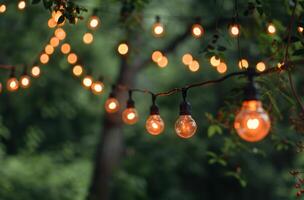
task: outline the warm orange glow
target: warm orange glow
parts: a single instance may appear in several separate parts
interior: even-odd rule
[[[91,33],[85,33],[83,36],[83,42],[86,44],[91,44],[93,42],[94,38],[93,34]]]
[[[57,24],[61,16],[63,15],[61,11],[57,10],[59,11],[53,11],[52,13],[52,17],[56,24]]]
[[[194,24],[192,27],[192,33],[193,37],[198,38],[199,38],[204,34],[204,30],[202,26],[199,24]]]
[[[234,24],[230,26],[229,31],[232,36],[235,37],[239,36],[240,32],[239,25],[235,24]]]
[[[118,53],[122,55],[126,55],[128,53],[129,49],[128,45],[125,43],[121,43],[120,45],[119,43],[118,49]]]
[[[15,77],[12,77],[8,79],[7,82],[7,90],[13,92],[17,90],[18,90],[19,86],[19,82],[18,81]]]
[[[23,75],[20,77],[20,81],[18,82],[20,82],[20,86],[23,88],[28,88],[30,85],[31,81],[29,76],[27,75]]]
[[[200,66],[198,61],[194,60],[189,64],[189,70],[193,72],[197,72],[199,70]]]
[[[18,5],[18,9],[21,10],[25,9],[26,5],[26,2],[24,0],[20,0],[22,1],[19,1]]]
[[[45,53],[49,55],[53,54],[54,52],[54,47],[50,45],[46,45],[45,49]]]
[[[256,69],[261,72],[265,71],[266,67],[265,63],[263,62],[259,62],[258,64],[257,62]]]
[[[217,66],[217,69],[218,73],[222,74],[226,72],[227,71],[227,67],[226,63],[222,62]]]
[[[70,53],[71,50],[71,46],[67,43],[63,44],[62,44],[61,48],[61,52],[64,54],[66,54]]]
[[[160,37],[164,35],[164,28],[162,24],[158,22],[154,24],[152,30],[154,36],[156,37]]]
[[[50,45],[54,46],[52,47],[57,47],[58,46],[60,42],[58,38],[56,37],[52,37],[50,41]]]
[[[42,53],[44,54],[41,54],[40,58],[40,62],[43,64],[47,64],[49,61],[49,57],[46,53]]]
[[[31,70],[31,74],[34,78],[38,78],[40,75],[41,71],[39,66],[34,66]]]
[[[77,62],[78,58],[76,54],[74,53],[70,53],[67,58],[67,60],[69,64],[75,64]]]
[[[159,61],[158,63],[157,63],[160,68],[165,68],[168,64],[168,58],[165,56],[163,56]]]
[[[72,70],[73,74],[78,77],[82,75],[83,73],[83,67],[80,65],[75,65]]]
[[[96,16],[93,16],[89,19],[88,24],[88,28],[92,30],[94,30],[98,28],[100,24],[100,18]]]
[[[152,60],[156,63],[157,63],[162,59],[163,55],[160,51],[154,51],[152,54]]]
[[[147,132],[151,134],[152,135],[158,135],[162,133],[164,131],[165,125],[161,117],[159,116],[161,115],[150,115],[146,121],[146,128]]]
[[[275,34],[276,31],[276,27],[273,25],[275,24],[269,23],[267,27],[267,32],[270,34]]]
[[[247,60],[245,59],[241,59],[238,64],[239,68],[242,69],[247,69],[249,66],[249,64]]]
[[[123,111],[122,115],[122,119],[125,124],[131,125],[135,124],[138,120],[139,119],[138,116],[137,110],[134,108],[127,108]]]
[[[189,65],[193,60],[193,58],[191,54],[187,53],[183,55],[182,60],[183,64],[185,65]]]
[[[192,117],[191,115],[180,115],[178,119],[175,124],[175,130],[178,136],[182,137],[183,138],[188,138],[192,137],[195,133],[197,129],[197,127],[196,123]]]
[[[93,78],[90,76],[86,76],[84,77],[82,82],[84,87],[89,88],[90,88],[93,83]]]
[[[297,29],[299,33],[303,33],[304,29],[302,26],[298,26],[298,28]]]
[[[6,5],[5,4],[1,4],[0,7],[0,13],[4,13],[6,10]]]
[[[221,62],[220,58],[216,56],[212,56],[210,59],[210,64],[215,67],[217,67]]]
[[[66,33],[62,28],[58,28],[54,31],[56,32],[54,33],[56,37],[60,40],[64,40],[66,37]]]
[[[48,27],[51,28],[55,28],[57,24],[56,23],[54,19],[52,18],[51,17],[48,21]]]
[[[280,68],[284,65],[284,62],[279,62],[278,64],[277,62],[277,67]]]
[[[119,111],[120,107],[120,105],[117,99],[112,97],[110,98],[108,98],[105,103],[105,110],[109,113],[115,113]]]
[[[244,140],[248,142],[256,142],[261,140],[267,136],[269,132],[271,125],[271,123],[269,117],[267,113],[263,108],[261,102],[257,100],[250,100],[248,101],[244,101],[241,110],[237,115],[235,119],[234,126],[236,130],[238,135]]]
[[[98,81],[97,81],[93,83],[92,82],[91,88],[92,92],[97,95],[102,94],[102,93],[104,89],[104,84],[102,82]]]

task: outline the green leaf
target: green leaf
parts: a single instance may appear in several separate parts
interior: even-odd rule
[[[279,109],[275,99],[274,99],[270,93],[271,92],[266,92],[266,94],[268,97],[273,107],[275,112],[276,112],[280,119],[282,119],[282,115]]]
[[[210,127],[209,125],[208,132],[208,137],[210,138],[214,136],[216,134],[222,135],[220,134],[222,134],[222,130],[220,126],[218,125],[211,125]]]

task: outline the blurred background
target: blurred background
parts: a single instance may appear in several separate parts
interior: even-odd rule
[[[62,27],[66,32],[66,39],[60,43],[69,43],[87,71],[96,79],[103,75],[106,88],[102,95],[95,95],[81,85],[81,80],[72,74],[72,66],[67,61],[67,56],[60,53],[60,46],[56,48],[48,63],[40,66],[42,75],[38,78],[32,78],[31,88],[10,92],[5,89],[5,83],[11,73],[7,70],[0,69],[3,88],[0,97],[0,199],[11,200],[31,200],[35,199],[50,200],[84,200],[92,190],[97,172],[104,173],[99,165],[99,151],[107,143],[104,134],[114,127],[107,128],[107,116],[104,110],[104,103],[110,93],[112,84],[119,80],[123,73],[132,74],[129,86],[160,92],[199,81],[219,78],[223,76],[209,62],[210,55],[218,54],[228,65],[227,73],[239,71],[238,60],[237,40],[229,35],[227,28],[235,15],[235,2],[220,0],[177,0],[171,1],[147,0],[120,1],[116,0],[89,0],[74,2],[89,10],[80,14],[85,18],[78,21],[76,25],[67,23]],[[271,199],[275,200],[294,199],[297,191],[294,187],[296,180],[289,174],[290,170],[302,167],[304,159],[301,153],[297,153],[296,143],[300,141],[304,123],[298,105],[292,95],[286,74],[280,73],[258,78],[263,103],[272,120],[272,128],[269,136],[259,143],[247,143],[238,137],[232,127],[234,116],[242,102],[242,91],[246,81],[242,78],[233,78],[220,84],[191,90],[187,97],[193,108],[193,117],[199,126],[195,136],[186,140],[179,138],[174,131],[174,124],[178,116],[181,94],[165,97],[161,97],[156,101],[166,125],[164,133],[156,137],[147,133],[145,129],[145,121],[148,115],[151,102],[149,95],[134,93],[134,99],[140,116],[138,124],[131,126],[121,125],[120,115],[116,115],[116,124],[119,129],[119,153],[112,157],[118,156],[106,178],[106,194],[113,200],[155,199],[159,200],[238,199]],[[29,71],[54,32],[47,24],[51,14],[41,3],[33,5],[27,0],[24,11],[17,8],[18,1],[5,1],[1,0],[0,4],[6,4],[7,8],[4,13],[0,13],[0,64],[16,66],[16,77],[21,75],[25,64]],[[282,52],[274,53],[285,36],[291,13],[289,1],[271,1],[253,1],[256,10],[246,13],[250,6],[247,1],[239,1],[238,6],[241,27],[240,47],[242,56],[248,60],[250,66],[254,66],[259,61],[267,59],[267,68],[274,66],[283,59]],[[88,31],[87,22],[95,7],[99,9],[96,15],[100,17],[101,23],[99,29],[94,31],[94,40],[92,44],[83,44],[82,36]],[[201,23],[205,30],[204,36],[198,40],[184,33],[197,16],[201,16]],[[167,49],[168,65],[162,69],[150,60],[152,51]],[[200,64],[199,71],[193,72],[182,63],[182,56],[186,53],[191,53]],[[161,21],[165,26],[165,35],[161,38],[155,38],[150,31],[157,15],[161,17]],[[304,94],[303,86],[304,80],[301,76],[301,69],[295,69],[293,75],[295,86],[300,97]],[[128,41],[130,53],[126,59],[117,53],[117,45],[123,41]],[[276,25],[277,33],[272,36],[266,33],[265,26],[270,21]],[[140,70],[133,71],[137,61],[148,60]],[[125,107],[126,91],[121,91],[121,108]],[[215,33],[219,38],[216,44],[211,44]],[[127,15],[121,11],[128,8]],[[117,151],[113,145],[113,155]],[[123,84],[129,85],[124,79]]]

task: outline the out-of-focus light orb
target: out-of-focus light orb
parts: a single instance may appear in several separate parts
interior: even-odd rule
[[[75,65],[72,70],[73,74],[78,77],[82,75],[83,73],[83,67],[80,65]]]
[[[238,64],[239,68],[242,69],[247,69],[249,66],[249,64],[247,60],[245,59],[241,59]]]
[[[59,45],[60,41],[57,37],[52,37],[50,40],[50,45],[54,46],[52,47],[57,47]]]
[[[2,13],[6,12],[6,8],[7,9],[5,4],[0,4],[0,13]]]
[[[166,56],[162,56],[162,57],[157,63],[160,68],[164,68],[167,67],[168,63],[168,58]]]
[[[263,62],[258,62],[256,66],[256,69],[260,72],[261,72],[265,71],[266,67],[265,63]]]
[[[216,70],[217,68],[218,73],[222,74],[227,72],[227,67],[226,63],[222,62],[217,66]]]
[[[197,72],[199,70],[200,66],[198,61],[194,60],[189,64],[189,70],[192,72]]]
[[[157,63],[162,59],[163,55],[160,51],[155,51],[151,54],[153,55],[151,56],[153,61],[156,63]]]
[[[31,70],[31,73],[32,77],[37,78],[40,76],[41,72],[40,67],[38,66],[33,66]]]
[[[118,49],[117,49],[119,54],[124,55],[126,55],[128,53],[129,49],[128,45],[125,43],[121,43],[120,45],[119,43]]]
[[[215,67],[217,67],[221,62],[220,58],[216,56],[212,56],[210,59],[210,64]]]
[[[89,33],[85,33],[83,36],[83,42],[86,44],[91,44],[93,42],[94,38],[93,34],[88,32]]]
[[[40,58],[40,62],[43,64],[47,64],[49,61],[49,55],[46,54],[46,53],[42,53],[44,54],[41,54]]]
[[[61,52],[64,54],[69,54],[71,50],[71,46],[67,43],[63,44],[62,44],[61,48]]]
[[[20,10],[24,10],[26,6],[26,2],[24,0],[20,0],[22,1],[19,1],[18,6],[19,11]]]
[[[54,47],[53,46],[48,44],[49,45],[46,45],[45,49],[45,53],[49,55],[53,54],[54,52]]]
[[[75,64],[77,62],[78,58],[76,54],[74,53],[70,53],[67,58],[67,60],[69,64]]]
[[[193,60],[193,56],[189,53],[187,53],[183,55],[182,60],[182,61],[184,65],[189,65]]]

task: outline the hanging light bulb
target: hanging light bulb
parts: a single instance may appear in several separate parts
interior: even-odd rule
[[[221,62],[220,58],[216,56],[212,56],[210,59],[210,63],[213,67],[217,67]]]
[[[125,110],[123,111],[122,115],[122,119],[125,124],[131,125],[135,124],[138,120],[139,119],[137,110],[135,108],[135,103],[132,99],[132,93],[133,92],[129,91],[129,98],[127,102],[127,106]]]
[[[58,38],[56,37],[52,37],[50,40],[50,45],[54,46],[52,47],[57,47],[58,46],[60,42]]]
[[[78,58],[76,54],[74,53],[70,53],[67,58],[67,60],[69,64],[75,64],[77,62]]]
[[[0,13],[2,13],[6,12],[6,8],[7,9],[5,4],[0,4]]]
[[[61,48],[61,52],[64,54],[69,54],[71,50],[71,46],[67,43],[63,44],[62,44]]]
[[[168,64],[168,58],[166,56],[162,56],[162,57],[157,63],[160,68],[165,68]]]
[[[152,61],[156,63],[157,63],[161,60],[163,56],[162,52],[158,51],[155,51],[153,52],[151,58],[152,56]]]
[[[81,76],[83,74],[83,70],[84,71],[82,66],[80,65],[75,65],[72,70],[73,74],[77,77]]]
[[[103,93],[104,89],[104,85],[102,81],[102,78],[100,81],[96,81],[92,83],[91,87],[91,91],[96,95],[99,95]]]
[[[257,62],[256,69],[260,72],[261,72],[265,71],[266,67],[266,66],[264,62],[259,62],[258,64]]]
[[[90,88],[93,83],[93,78],[90,76],[88,75],[84,77],[82,82],[84,87],[86,88]]]
[[[299,33],[303,33],[304,29],[302,26],[298,26],[297,30]]]
[[[156,22],[154,23],[152,28],[152,32],[155,37],[162,37],[164,34],[164,27],[162,23],[160,21],[160,17],[158,16],[156,16]]]
[[[48,27],[51,28],[55,28],[57,24],[53,18],[50,18],[48,21]]]
[[[199,38],[203,36],[204,32],[204,29],[203,28],[200,24],[196,23],[198,24],[193,24],[191,30],[192,36],[195,38]]]
[[[263,139],[268,135],[271,125],[269,117],[266,111],[263,109],[261,101],[258,99],[257,94],[256,88],[253,81],[253,77],[249,76],[249,81],[248,85],[245,89],[245,98],[242,104],[242,107],[240,111],[236,116],[234,124],[234,128],[235,128],[238,135],[244,140],[248,142],[257,142]]]
[[[112,90],[110,94],[108,99],[106,100],[105,104],[105,108],[106,112],[112,114],[118,112],[120,108],[120,106],[119,102],[116,98],[116,96],[114,92],[115,90],[115,86],[112,86]]]
[[[187,53],[183,55],[182,60],[183,64],[185,65],[189,65],[193,60],[193,58],[191,54],[189,53]]]
[[[128,45],[125,43],[120,43],[117,49],[119,54],[122,55],[126,55],[128,53],[129,49]]]
[[[83,36],[83,42],[86,44],[91,44],[93,42],[94,38],[93,34],[88,32],[89,33],[85,33]]]
[[[12,68],[10,77],[7,81],[7,90],[12,92],[17,91],[19,87],[19,83],[16,77],[15,76],[15,68]]]
[[[191,115],[190,108],[191,108],[189,102],[186,101],[186,90],[183,90],[183,100],[181,104],[180,105],[180,115],[175,124],[175,130],[178,136],[179,136],[182,138],[188,138],[192,137],[195,133],[197,129],[197,125],[195,121],[192,117]]]
[[[197,72],[199,70],[200,66],[198,61],[194,60],[188,65],[190,66],[188,66],[190,71],[193,72]]]
[[[61,28],[57,28],[54,33],[55,37],[56,37],[60,40],[64,40],[66,37],[66,32]]]
[[[19,1],[18,6],[19,11],[20,10],[24,10],[26,6],[26,2],[24,0],[20,0],[22,1]]]
[[[235,23],[234,23],[230,25],[229,30],[230,33],[232,37],[238,37],[240,34],[240,25]]]
[[[247,60],[245,59],[241,59],[238,64],[239,68],[242,69],[247,69],[249,66],[249,64]]]
[[[20,77],[20,81],[18,82],[20,82],[20,86],[25,89],[30,87],[30,82],[31,84],[30,77],[27,75],[23,75]]]
[[[37,78],[40,76],[41,72],[40,67],[38,66],[33,66],[31,70],[31,73],[32,77]]]
[[[218,73],[222,74],[226,72],[227,71],[227,67],[226,63],[222,62],[217,66],[216,70],[217,68]]]
[[[53,46],[48,44],[49,45],[46,45],[45,49],[45,53],[49,55],[53,54],[54,52],[54,47]]]
[[[100,18],[97,16],[91,16],[88,22],[88,28],[92,30],[95,30],[99,27],[100,23]]]
[[[146,122],[146,128],[147,132],[151,134],[151,135],[155,135],[155,136],[160,134],[164,131],[165,125],[162,119],[159,114],[159,110],[155,103],[155,97],[153,94],[154,101],[153,99],[153,104],[150,109],[150,115],[147,119]]]
[[[47,64],[49,61],[49,55],[46,54],[46,53],[42,53],[44,54],[41,54],[40,58],[40,62],[43,64]]]
[[[267,26],[267,30],[268,34],[272,35],[276,33],[276,28],[273,23],[269,23]]]

